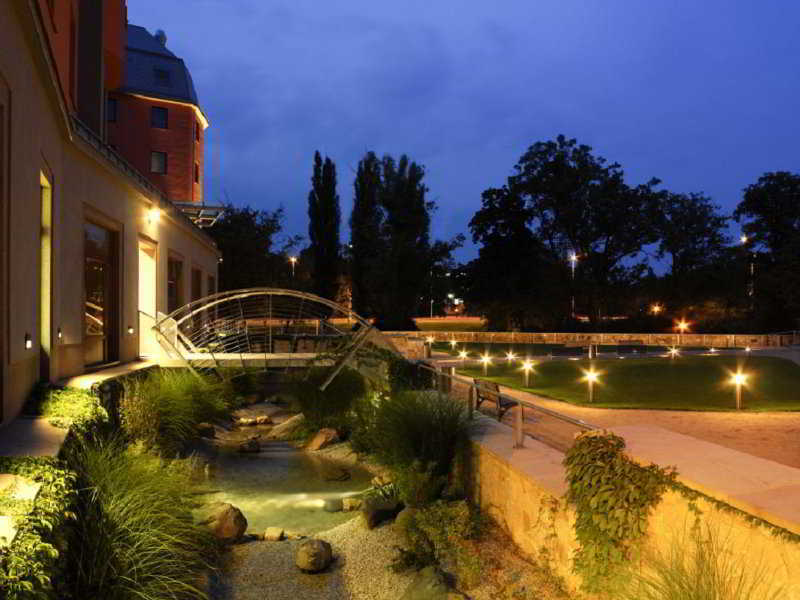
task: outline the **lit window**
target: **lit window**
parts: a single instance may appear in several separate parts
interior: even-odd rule
[[[152,106],[151,109],[151,126],[156,128],[167,129],[168,127],[168,109],[161,107]]]
[[[194,182],[199,184],[200,180],[200,176],[199,167],[198,163],[194,163]]]
[[[151,173],[166,174],[167,172],[167,153],[155,151],[151,153]]]

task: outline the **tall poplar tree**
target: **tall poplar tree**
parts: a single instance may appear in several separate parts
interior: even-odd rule
[[[314,293],[324,298],[335,299],[338,291],[340,256],[340,224],[341,218],[339,197],[336,190],[337,180],[335,164],[327,156],[324,161],[317,150],[314,157],[313,174],[311,179],[312,185],[308,200],[310,252],[312,260],[312,284]]]
[[[383,241],[381,237],[382,210],[379,201],[381,185],[381,168],[379,160],[373,152],[369,152],[359,163],[354,184],[354,202],[350,220],[351,236],[351,277],[353,310],[359,315],[371,317],[377,312],[377,291],[376,286],[380,286],[380,258],[383,253]]]

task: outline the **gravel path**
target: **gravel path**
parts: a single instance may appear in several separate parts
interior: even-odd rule
[[[389,565],[394,554],[394,546],[400,543],[392,523],[369,531],[358,518],[354,518],[344,524],[315,536],[331,543],[335,561],[325,573],[311,575],[300,572],[294,565],[295,550],[302,541],[264,542],[258,541],[233,547],[226,558],[224,572],[212,585],[211,595],[214,600],[298,600],[309,598],[324,600],[394,600],[401,596],[410,581],[410,576],[391,572]]]

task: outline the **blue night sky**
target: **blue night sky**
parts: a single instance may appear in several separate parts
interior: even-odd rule
[[[502,185],[519,157],[531,144],[563,134],[594,147],[595,153],[622,164],[632,185],[656,176],[673,192],[706,192],[728,213],[738,204],[742,189],[765,171],[797,170],[800,34],[800,3],[789,1],[541,0],[484,2],[432,0],[397,3],[303,0],[128,0],[129,22],[168,33],[168,47],[184,59],[191,70],[203,109],[211,120],[206,153],[207,199],[218,186],[210,165],[218,150],[221,157],[221,185],[234,203],[269,209],[286,208],[285,233],[307,235],[307,196],[314,150],[327,154],[337,163],[345,240],[352,199],[353,170],[366,150],[408,156],[425,165],[430,196],[441,206],[433,221],[433,236],[443,238],[464,232],[485,188]],[[464,261],[476,255],[470,242],[458,255]]]

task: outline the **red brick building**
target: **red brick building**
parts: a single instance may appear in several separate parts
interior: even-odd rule
[[[144,27],[126,24],[126,36],[124,75],[120,86],[109,91],[106,109],[107,142],[113,147],[165,194],[169,200],[179,205],[203,203],[204,140],[208,121],[200,108],[192,78],[183,61],[172,53],[166,46],[166,36],[161,30],[152,36]]]

